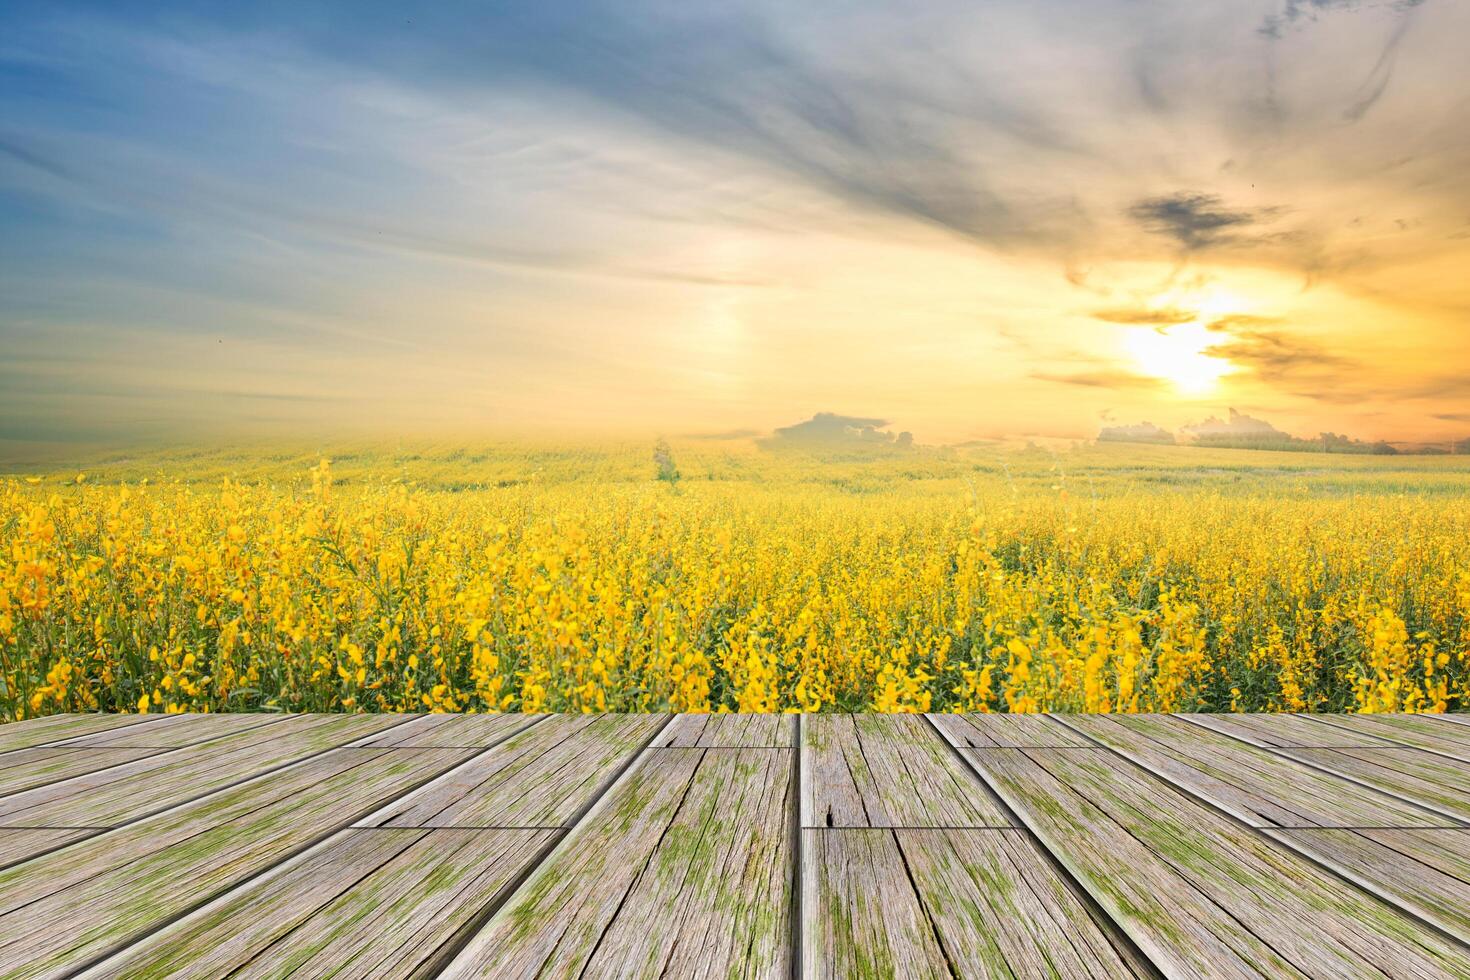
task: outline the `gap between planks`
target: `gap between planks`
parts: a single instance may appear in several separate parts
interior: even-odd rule
[[[1338,780],[1364,788],[1420,810],[1433,817],[1453,821],[1454,825],[1437,829],[1469,829],[1470,822],[1460,815],[1440,810],[1397,792],[1359,779],[1353,776],[1320,764],[1310,758],[1300,758],[1282,750],[1295,749],[1324,749],[1329,751],[1390,749],[1401,751],[1406,749],[1462,763],[1466,761],[1414,746],[1398,743],[1381,746],[1350,745],[1344,746],[1270,746],[1249,741],[1237,734],[1209,727],[1176,712],[1171,716],[1205,732],[1226,737],[1242,744],[1268,753],[1278,758],[1310,768]],[[1376,826],[1357,826],[1337,825],[1320,829],[1436,829],[1431,827],[1409,828],[1394,825]],[[1308,828],[1273,825],[1278,829],[1312,829]]]
[[[294,848],[286,850],[277,860],[244,877],[217,894],[207,895],[158,922],[119,947],[86,957],[58,974],[61,980],[71,980],[122,953],[132,946],[171,927],[201,910],[226,899],[234,890],[247,886],[265,876],[272,875],[360,820],[388,804],[364,808],[341,823]],[[160,810],[147,816],[155,816],[232,788],[347,746],[336,746],[309,755],[194,798]],[[505,734],[459,764],[463,765],[512,737],[531,728],[549,716],[532,716],[533,720],[521,727]],[[437,778],[440,774],[428,774],[420,781],[405,788],[400,795],[412,793]],[[403,720],[362,738],[375,736],[409,722],[419,716],[405,715]],[[76,843],[95,839],[99,834],[64,843],[43,853],[48,853]],[[29,856],[26,861],[42,855],[38,854]],[[134,820],[117,826],[126,826]]]
[[[19,860],[0,865],[1,871],[79,843],[92,840],[107,832],[129,826],[140,821],[156,817],[199,801],[217,793],[221,793],[296,765],[313,760],[329,752],[354,747],[349,744],[331,746],[288,760],[266,770],[242,777],[189,798],[178,800],[154,810],[138,814],[112,825],[100,828],[80,827],[75,829],[97,829],[96,833],[59,843],[52,847],[29,854]],[[377,735],[408,723],[421,716],[404,715],[402,719],[370,735]],[[533,722],[516,731],[522,731],[537,723]],[[354,741],[372,736],[364,735]],[[79,780],[85,776],[70,777]],[[53,829],[74,829],[58,827]],[[164,715],[159,718],[172,717]]]
[[[1422,829],[1434,829],[1464,832],[1467,828],[1463,826],[1444,826],[1432,828],[1301,827],[1256,826],[1182,785],[1130,758],[1116,749],[1098,742],[1092,735],[1059,719],[1061,723],[1128,765],[1137,769],[1177,793],[1273,845],[1278,846],[1335,879],[1427,930],[1465,949],[1470,949],[1470,939],[1446,929],[1414,911],[1388,898],[1377,890],[1361,884],[1351,872],[1319,858],[1307,850],[1294,844],[1285,836],[1273,836],[1269,831],[1307,829],[1322,830],[1389,829],[1418,831]],[[1222,733],[1244,745],[1262,748],[1229,733]],[[1267,946],[1272,945],[1262,937],[1257,936]],[[1341,778],[1337,773],[1328,773],[1336,778]]]
[[[1031,826],[999,794],[984,775],[926,714],[924,718],[933,733],[973,776],[978,786],[987,794],[1002,813],[1015,825],[1007,829],[1022,833],[1036,853],[1080,903],[1123,960],[1142,976],[1157,980],[1164,980],[1165,974],[1143,951],[1119,924],[1108,915],[1091,893],[1044,843]],[[1102,746],[1074,746],[1063,747],[1074,749],[1082,748],[1090,752]],[[1015,747],[1016,751],[1025,751],[1025,747]]]
[[[641,747],[630,755],[612,775],[559,827],[537,852],[498,892],[497,897],[468,918],[460,928],[426,960],[422,969],[422,976],[436,977],[443,973],[493,917],[513,898],[536,871],[541,868],[563,843],[613,792],[623,780],[629,776],[649,753],[659,750],[652,745],[677,718],[671,713],[660,726],[652,732]]]

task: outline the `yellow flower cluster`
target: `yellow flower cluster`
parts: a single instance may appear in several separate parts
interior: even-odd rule
[[[1230,490],[1225,477],[1158,476],[1120,456],[1067,483],[1055,463],[982,465],[961,457],[941,464],[914,456],[820,464],[771,451],[701,465],[680,460],[685,477],[676,487],[618,463],[560,479],[515,478],[462,486],[366,469],[343,482],[326,462],[267,479],[0,481],[0,718],[67,710],[818,711],[1446,710],[1470,705],[1470,503],[1449,474],[1378,476],[1353,472],[1313,484],[1277,474]]]

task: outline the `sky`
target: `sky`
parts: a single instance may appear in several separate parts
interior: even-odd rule
[[[825,411],[884,419],[932,444],[1006,435],[1093,436],[1101,426],[1149,421],[1170,429],[1234,408],[1305,436],[1329,429],[1368,439],[1440,439],[1470,432],[1470,3],[1439,0],[1032,0],[890,4],[829,0],[404,3],[13,3],[0,0],[0,440],[98,441],[338,431],[388,434],[565,431],[683,434],[770,430]]]

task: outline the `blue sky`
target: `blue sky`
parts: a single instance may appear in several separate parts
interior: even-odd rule
[[[884,416],[930,440],[1010,433],[1088,435],[1107,419],[1181,424],[1231,403],[1308,432],[1325,427],[1390,438],[1445,434],[1470,421],[1463,270],[1470,238],[1467,5],[1327,0],[1211,4],[1107,1],[1088,3],[771,3],[347,4],[0,4],[0,440],[118,441],[312,429],[666,431],[769,427],[825,410]]]

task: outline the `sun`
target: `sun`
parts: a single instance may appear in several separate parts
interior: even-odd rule
[[[1140,327],[1130,330],[1124,340],[1125,346],[1141,371],[1150,376],[1171,382],[1179,392],[1189,394],[1201,394],[1212,390],[1221,378],[1232,370],[1229,360],[1209,354],[1210,349],[1220,343],[1221,337],[1198,321],[1157,328]]]

